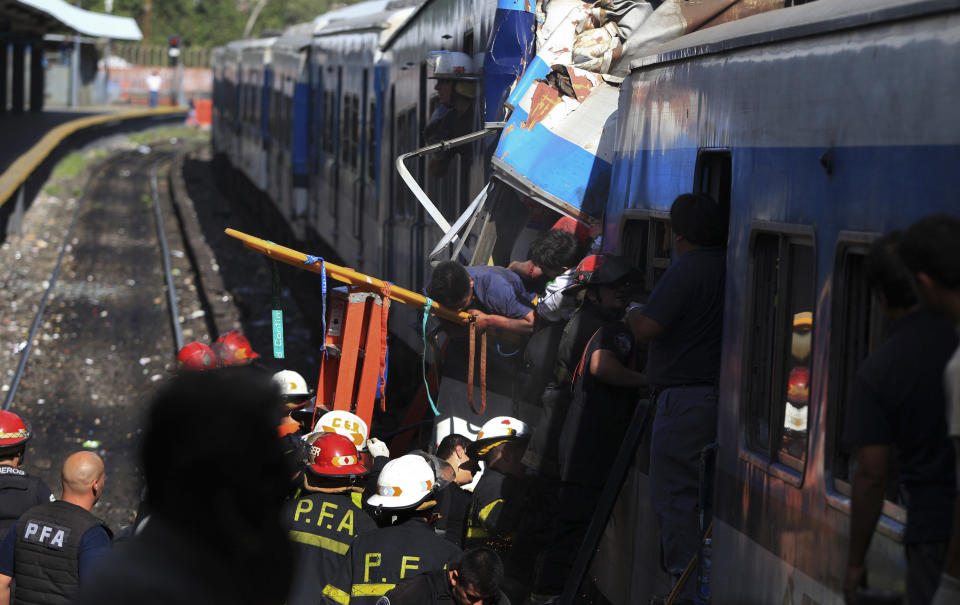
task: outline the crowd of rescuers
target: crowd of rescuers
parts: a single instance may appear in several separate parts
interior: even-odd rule
[[[61,499],[22,468],[30,426],[14,413],[0,412],[0,521],[8,529],[0,546],[0,603],[270,603],[346,605],[550,603],[561,593],[635,409],[646,400],[653,416],[650,455],[650,501],[657,518],[663,567],[676,578],[698,551],[701,533],[698,487],[698,461],[702,448],[715,439],[727,218],[709,196],[688,194],[677,198],[670,209],[674,261],[647,298],[641,271],[624,258],[600,253],[577,259],[544,256],[532,246],[528,259],[503,268],[464,267],[467,287],[446,300],[442,285],[463,280],[451,265],[439,264],[428,293],[452,307],[467,310],[487,327],[516,328],[516,320],[538,324],[531,340],[540,352],[516,357],[549,364],[549,373],[524,362],[518,370],[527,379],[513,397],[529,397],[534,385],[542,383],[536,418],[486,413],[475,436],[450,432],[432,453],[417,450],[394,457],[357,415],[319,407],[303,376],[289,369],[271,375],[250,363],[258,357],[242,334],[230,333],[212,348],[191,343],[181,351],[181,372],[160,387],[147,410],[139,452],[145,493],[136,521],[111,545],[111,531],[91,512],[105,487],[104,463],[93,452],[77,452],[63,462]],[[864,558],[881,506],[889,458],[899,457],[901,483],[910,497],[906,535],[908,603],[960,603],[960,507],[955,507],[956,461],[960,453],[960,349],[953,326],[960,326],[960,219],[938,215],[876,241],[868,259],[869,282],[881,296],[890,322],[886,341],[861,365],[855,382],[844,439],[859,449],[853,490],[846,600],[854,604],[865,573]],[[540,309],[519,304],[543,274],[565,283],[553,323],[536,316]],[[582,252],[586,243],[562,225],[556,231],[574,238],[551,236]],[[694,584],[682,586],[678,603],[695,603]],[[536,340],[547,330],[557,343],[548,348]],[[513,307],[520,317],[498,314]]]

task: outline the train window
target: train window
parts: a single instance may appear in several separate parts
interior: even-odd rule
[[[474,53],[474,33],[472,28],[466,30],[463,35],[463,41],[462,46],[463,52],[472,57]]]
[[[694,192],[705,193],[718,202],[719,206],[729,215],[732,177],[732,165],[730,152],[726,150],[699,150],[695,171]]]
[[[815,294],[815,257],[812,235],[806,230],[794,230],[788,231],[755,231],[751,248],[751,284],[748,299],[750,306],[747,324],[747,361],[744,373],[745,396],[743,414],[747,448],[773,461],[802,473],[807,456],[808,432],[807,420],[811,380],[811,360]]]
[[[367,134],[366,138],[367,144],[367,176],[371,181],[375,181],[377,168],[379,164],[377,154],[376,125],[377,121],[376,119],[376,101],[370,101],[367,117]]]
[[[334,151],[334,141],[335,131],[334,126],[336,106],[333,92],[328,90],[323,93],[324,100],[323,104],[324,116],[324,126],[322,142],[323,151],[331,155]]]
[[[653,289],[656,283],[669,267],[671,260],[671,246],[672,240],[669,219],[664,215],[654,215],[646,214],[641,218],[629,218],[624,222],[621,234],[621,254],[629,258],[643,271],[645,276],[645,292],[649,294]]]
[[[883,313],[879,298],[868,286],[865,267],[869,236],[855,234],[860,237],[850,237],[838,247],[834,270],[833,299],[833,312],[831,323],[830,382],[828,396],[827,448],[834,490],[850,498],[856,458],[853,449],[841,442],[847,404],[860,363],[881,343],[883,328]],[[905,523],[905,512],[899,506],[903,504],[897,478],[896,456],[891,456],[885,499],[885,514]]]

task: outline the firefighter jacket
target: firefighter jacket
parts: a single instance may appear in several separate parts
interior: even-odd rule
[[[331,581],[342,563],[353,538],[376,529],[376,523],[360,506],[360,494],[322,493],[312,492],[285,503],[282,517],[294,548],[295,564],[293,581],[287,604],[292,605],[315,604],[324,587]]]
[[[112,533],[103,522],[85,509],[65,501],[54,501],[34,506],[25,512],[17,523],[17,531],[14,552],[15,582],[14,603],[40,603],[44,604],[67,603],[76,598],[80,583],[79,564],[81,539],[87,531],[100,524],[112,538]]]
[[[451,591],[451,587],[446,570],[440,570],[422,574],[406,580],[399,584],[378,601],[376,605],[434,605],[455,604],[456,602]],[[511,605],[509,598],[500,590],[497,598],[493,601],[484,601],[493,605]]]
[[[466,538],[464,542],[464,550],[480,546],[486,546],[498,552],[501,556],[509,549],[523,512],[525,493],[523,480],[506,474],[494,468],[486,467],[474,490],[470,511],[467,521]]]
[[[0,465],[0,536],[5,536],[9,530],[26,510],[38,504],[55,501],[50,489],[40,478],[31,476],[21,469],[7,465]]]
[[[411,518],[397,525],[378,529],[355,538],[351,544],[346,558],[335,577],[323,590],[326,603],[341,605],[375,605],[380,598],[402,580],[422,573],[444,569],[450,564],[458,562],[462,552],[458,547],[436,534],[432,526],[421,518]]]

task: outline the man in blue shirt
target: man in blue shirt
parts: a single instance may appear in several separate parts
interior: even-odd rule
[[[716,439],[717,411],[717,385],[719,376],[725,275],[725,250],[728,216],[709,196],[702,194],[683,194],[674,201],[670,214],[676,260],[661,278],[642,310],[634,308],[627,318],[636,339],[650,342],[646,370],[648,382],[657,394],[651,448],[650,479],[652,503],[660,528],[664,567],[676,578],[680,576],[691,558],[697,553],[701,537],[698,525],[699,491],[699,463],[701,450]],[[694,599],[695,583],[689,580],[680,595],[681,601]]]
[[[96,563],[110,551],[112,534],[105,524],[89,512],[101,496],[105,480],[104,465],[98,455],[82,450],[66,458],[62,470],[63,499],[57,501],[40,504],[28,509],[10,530],[0,546],[0,604],[9,604],[11,579],[16,578],[17,602],[65,603],[72,600]]]
[[[441,379],[438,400],[442,416],[435,424],[435,443],[451,432],[474,437],[485,420],[498,415],[520,417],[514,402],[513,379],[519,368],[521,345],[516,340],[523,340],[533,332],[535,321],[534,301],[536,296],[516,270],[497,266],[481,266],[465,267],[453,261],[439,263],[434,269],[426,293],[435,301],[448,307],[469,313],[478,332],[491,331],[487,345],[486,366],[487,401],[485,409],[472,409],[467,405],[469,352],[467,322],[462,326],[452,326],[447,329],[449,339],[440,369]],[[481,368],[479,337],[475,353],[475,368]],[[474,400],[482,400],[475,392]]]

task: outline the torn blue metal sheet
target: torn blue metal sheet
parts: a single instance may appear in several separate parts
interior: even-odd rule
[[[605,83],[600,76],[567,66],[560,77],[567,79],[569,85],[564,92],[540,79],[533,82],[518,99],[502,135],[492,161],[493,173],[525,195],[562,213],[581,218],[601,216],[607,200],[612,167],[619,87]]]
[[[491,122],[502,121],[504,114],[504,103],[512,87],[534,58],[535,18],[531,0],[499,0],[489,44],[485,50],[483,67],[484,81],[485,121]]]

